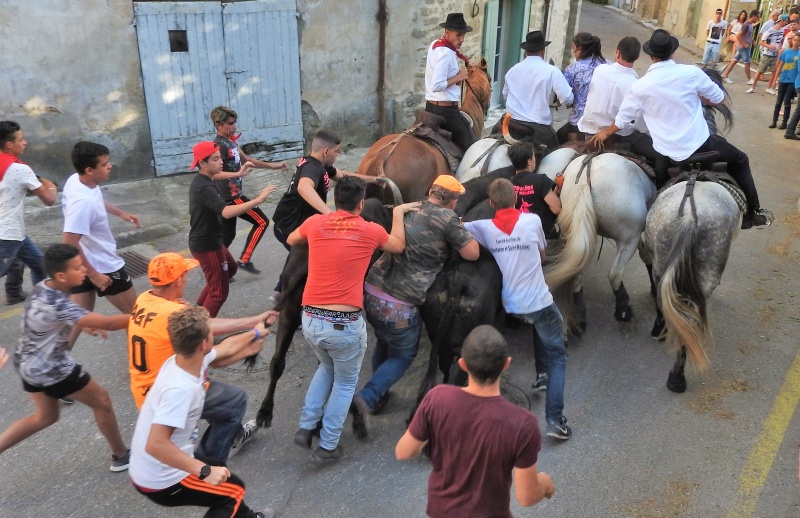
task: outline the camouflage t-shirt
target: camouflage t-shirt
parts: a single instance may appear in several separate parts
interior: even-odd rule
[[[404,215],[406,246],[401,254],[384,253],[369,271],[366,281],[397,299],[416,305],[424,304],[427,292],[449,256],[451,248],[457,250],[464,247],[473,239],[471,235],[464,227],[456,214],[452,210],[441,208],[425,200],[422,205],[420,212],[410,212]]]
[[[53,385],[67,378],[77,364],[70,354],[69,336],[72,326],[90,312],[71,301],[67,292],[49,288],[43,280],[36,287],[26,303],[21,326],[21,336],[14,358],[14,366],[24,381],[32,385],[43,387]]]

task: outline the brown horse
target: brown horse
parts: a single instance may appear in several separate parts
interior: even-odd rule
[[[439,174],[451,172],[449,164],[440,151],[429,142],[402,133],[388,135],[377,141],[366,154],[359,167],[358,173],[371,176],[388,177],[396,183],[404,201],[416,201],[425,198],[432,183]],[[479,137],[483,130],[484,119],[488,108],[491,95],[491,88],[485,59],[481,59],[480,63],[469,65],[468,70],[468,78],[464,81],[463,92],[462,111],[468,114],[473,120],[473,130]]]

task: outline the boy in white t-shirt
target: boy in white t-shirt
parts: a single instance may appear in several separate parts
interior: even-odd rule
[[[488,193],[491,206],[497,211],[493,220],[481,220],[464,223],[465,228],[485,247],[492,253],[502,273],[502,302],[507,313],[515,315],[525,322],[533,325],[541,340],[541,352],[535,356],[543,360],[547,379],[547,390],[545,410],[548,427],[547,435],[562,440],[570,439],[572,432],[563,413],[563,398],[565,379],[566,356],[562,330],[562,318],[545,282],[541,263],[545,254],[546,241],[539,216],[532,213],[521,213],[515,208],[516,198],[513,184],[507,179],[498,179],[489,184]]]
[[[97,295],[104,297],[123,313],[130,314],[135,304],[136,294],[131,278],[124,268],[125,262],[117,253],[116,242],[111,232],[107,214],[113,214],[139,229],[140,221],[137,216],[123,211],[104,199],[99,185],[108,181],[112,169],[108,148],[100,144],[82,141],[74,145],[72,152],[72,162],[77,172],[70,176],[64,186],[62,198],[62,209],[64,216],[63,242],[79,248],[87,273],[84,282],[71,291],[73,302],[84,308],[93,310]],[[76,338],[80,328],[76,326],[72,338]]]
[[[206,516],[228,516],[236,518],[271,518],[275,516],[274,509],[268,508],[262,512],[254,512],[243,501],[245,493],[244,482],[223,466],[210,466],[192,456],[199,436],[197,424],[202,412],[209,365],[216,359],[219,351],[215,348],[207,310],[198,306],[189,306],[170,315],[168,322],[168,333],[176,354],[164,363],[145,401],[138,418],[131,446],[130,477],[137,491],[159,505],[170,507],[190,505],[210,508]],[[261,325],[257,328],[255,341],[269,332]],[[241,334],[241,340],[251,340],[247,334]]]
[[[705,65],[717,66],[719,59],[722,42],[727,26],[727,21],[722,19],[723,9],[716,9],[714,18],[707,23],[707,39],[704,51],[702,64]]]

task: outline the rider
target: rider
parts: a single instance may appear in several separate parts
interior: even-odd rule
[[[637,113],[641,111],[652,137],[655,150],[660,154],[656,163],[657,184],[662,185],[666,179],[666,171],[671,161],[678,162],[685,160],[696,153],[717,151],[723,161],[727,162],[727,172],[737,183],[744,193],[747,203],[747,209],[742,222],[743,229],[770,224],[772,219],[768,212],[761,209],[756,188],[752,176],[747,155],[717,135],[711,135],[703,113],[703,104],[715,105],[724,102],[725,94],[704,72],[693,66],[678,64],[671,59],[679,44],[678,40],[663,29],[657,29],[643,46],[644,52],[651,56],[653,63],[644,77],[635,82],[623,100],[614,123],[597,133],[592,140],[599,147],[610,136],[620,130],[632,127]]]
[[[473,30],[465,21],[462,13],[449,13],[444,23],[438,25],[445,29],[444,36],[433,42],[428,49],[425,75],[426,103],[425,111],[444,117],[445,122],[441,127],[452,133],[452,141],[465,152],[476,140],[475,134],[459,111],[460,84],[468,78],[468,70],[459,66],[458,59],[464,61],[465,67],[469,66],[468,58],[459,51],[464,41],[465,34]]]
[[[612,125],[623,99],[639,76],[632,66],[640,55],[641,43],[634,37],[628,36],[621,39],[616,48],[615,63],[599,65],[595,70],[590,85],[589,92],[583,114],[578,123],[578,129],[591,137],[601,129]],[[653,143],[648,133],[640,111],[636,116],[631,127],[620,130],[608,139],[607,143],[612,144],[619,148],[621,144],[628,148],[632,153],[644,157],[651,165],[655,164],[658,154],[653,148]]]
[[[566,106],[571,106],[575,100],[572,89],[560,70],[544,61],[544,50],[551,42],[545,40],[542,31],[534,31],[527,34],[526,41],[519,46],[526,51],[526,58],[514,66],[506,73],[503,94],[506,100],[506,107],[512,123],[519,127],[524,127],[527,133],[533,136],[535,142],[545,144],[549,150],[558,147],[557,137],[552,125],[552,117],[549,104],[550,93],[554,92],[561,103]]]

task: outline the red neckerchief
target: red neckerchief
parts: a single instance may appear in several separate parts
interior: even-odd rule
[[[230,138],[231,141],[234,142],[235,142],[241,137],[242,133],[237,134],[239,135],[232,135]]]
[[[495,216],[492,220],[492,223],[505,234],[510,235],[519,219],[520,215],[520,211],[517,209],[512,207],[509,208],[497,210]]]
[[[7,170],[13,163],[25,164],[15,156],[4,152],[0,152],[0,180],[1,182]]]
[[[459,59],[461,59],[465,62],[465,66],[469,68],[469,61],[467,57],[463,54],[458,51],[445,37],[443,37],[433,43],[433,48],[445,47],[449,49],[454,51]]]

